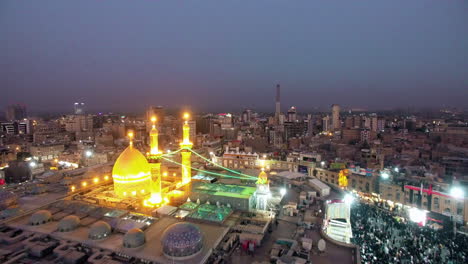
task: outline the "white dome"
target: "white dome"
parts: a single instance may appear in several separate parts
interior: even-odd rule
[[[32,225],[40,225],[50,221],[52,216],[49,210],[39,210],[31,215],[29,222]]]
[[[103,221],[98,221],[93,224],[92,225],[90,228],[88,237],[91,239],[96,240],[105,238],[111,234],[111,226],[107,223]]]
[[[61,220],[58,225],[58,231],[63,232],[68,232],[73,230],[77,228],[80,224],[80,220],[77,216],[73,215],[68,215]]]
[[[123,246],[129,248],[133,248],[138,247],[144,244],[145,242],[145,235],[143,231],[141,229],[137,228],[133,228],[128,231],[127,232],[124,236],[123,241]]]

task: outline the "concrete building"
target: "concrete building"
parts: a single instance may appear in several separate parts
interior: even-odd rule
[[[336,104],[333,104],[332,107],[332,126],[333,130],[340,130],[341,128],[340,111],[340,106]]]
[[[18,104],[13,104],[15,105],[11,105],[7,106],[5,113],[5,116],[8,121],[13,121],[22,120],[26,118],[27,118],[26,106]]]
[[[331,125],[331,121],[329,116],[328,115],[322,118],[322,130],[323,132],[327,132],[331,130],[332,126]]]

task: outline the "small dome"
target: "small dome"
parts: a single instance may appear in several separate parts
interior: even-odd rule
[[[77,216],[73,215],[68,215],[61,220],[58,225],[58,231],[63,232],[67,232],[71,231],[75,229],[79,226],[80,222],[80,220]]]
[[[102,239],[110,235],[111,233],[111,226],[107,223],[103,221],[98,221],[93,224],[92,225],[90,228],[88,237],[91,239],[95,240]]]
[[[127,232],[124,236],[123,241],[123,246],[129,248],[133,248],[138,247],[144,244],[145,242],[145,235],[143,231],[141,229],[137,228],[133,228],[128,231]]]
[[[162,236],[162,240],[163,252],[165,256],[171,259],[176,259],[180,260],[187,259],[195,255],[201,251],[203,247],[203,236],[199,228],[193,224],[185,222],[180,222],[167,227]]]
[[[38,211],[37,211],[31,215],[29,222],[32,225],[40,225],[50,221],[52,216],[49,210],[40,210]]]

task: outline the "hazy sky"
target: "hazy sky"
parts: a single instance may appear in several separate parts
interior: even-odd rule
[[[0,109],[11,103],[22,102],[35,111],[71,110],[74,101],[84,101],[92,110],[141,110],[152,104],[173,107],[188,105],[201,110],[229,110],[249,107],[258,110],[274,110],[274,87],[278,81],[282,87],[283,109],[294,104],[300,111],[337,103],[349,107],[387,108],[392,107],[428,107],[451,106],[466,107],[468,100],[468,0],[271,0],[239,1],[203,0],[195,1],[167,0],[35,0],[0,0]]]

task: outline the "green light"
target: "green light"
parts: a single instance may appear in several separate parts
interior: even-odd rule
[[[257,180],[257,178],[255,177],[250,176],[246,177],[241,177],[229,175],[212,172],[203,170],[190,167],[192,169],[196,171],[202,172],[213,175],[219,176],[221,177],[234,178],[248,180]],[[182,164],[178,162],[163,157],[163,159],[164,159],[172,163],[182,166]]]
[[[241,173],[237,171],[227,168],[215,163],[201,155],[191,149],[189,149],[191,152],[208,162],[212,164],[232,173],[247,177],[251,177],[258,178],[253,176]]]

